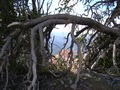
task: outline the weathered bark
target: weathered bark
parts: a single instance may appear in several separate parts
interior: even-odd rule
[[[20,23],[16,25],[22,28],[26,28],[24,29],[28,28],[33,27],[38,24],[41,23],[45,22],[45,21],[49,20],[49,22],[50,24],[54,23],[53,22],[53,20],[51,19],[58,20],[56,19],[61,20],[65,20],[65,22],[64,23],[59,21],[60,22],[56,21],[58,22],[54,22],[56,24],[64,24],[73,23],[81,25],[88,25],[88,27],[93,28],[99,32],[101,32],[112,35],[120,36],[120,30],[118,29],[111,28],[100,23],[90,18],[81,17],[73,15],[65,14],[57,14],[53,15],[50,15],[46,16],[31,20],[31,21],[23,23],[24,24]],[[43,23],[46,25],[49,25],[49,24],[45,23],[47,24]],[[50,20],[52,20],[52,22],[50,23]],[[15,24],[11,25],[11,26],[15,26],[13,25]]]
[[[89,18],[81,17],[73,15],[65,14],[56,14],[54,15],[50,15],[46,16],[31,20],[29,22],[21,23],[13,23],[7,26],[9,26],[9,27],[13,26],[17,26],[23,30],[25,30],[29,28],[33,28],[31,30],[31,58],[33,63],[32,64],[32,70],[33,78],[31,83],[28,88],[28,90],[32,89],[31,88],[35,89],[35,85],[37,80],[37,68],[36,70],[37,64],[37,57],[35,53],[35,39],[37,31],[39,31],[40,53],[41,51],[42,59],[42,63],[44,67],[45,63],[45,48],[44,39],[45,39],[43,34],[44,28],[49,26],[52,25],[63,24],[67,24],[72,23],[74,25],[78,24],[79,25],[85,25],[88,27],[84,29],[86,30],[88,28],[93,28],[98,32],[106,33],[107,34],[111,35],[120,36],[120,30],[118,29],[111,28],[107,26],[103,25],[100,23],[96,21]],[[82,69],[82,57],[80,49],[80,47],[76,41],[74,35],[74,27],[72,32],[71,30],[71,34],[73,38],[72,38],[74,42],[75,43],[76,43],[79,49],[78,48],[79,63],[79,67],[77,75],[77,78],[75,82],[75,85],[77,85],[77,83],[79,79],[79,73]],[[8,40],[2,49],[2,51],[0,53],[0,59],[3,55],[3,53],[7,47],[10,41]],[[15,33],[11,33],[13,34],[10,34],[12,40],[13,37],[11,36],[15,36]],[[95,66],[94,64],[93,68]],[[76,87],[78,86],[74,86]]]
[[[22,30],[18,29],[12,33],[7,37],[5,41],[6,41],[2,48],[0,52],[0,60],[4,54],[5,50],[7,49],[9,44],[10,44],[12,38],[19,34],[21,31]]]
[[[83,59],[81,51],[81,47],[79,43],[75,38],[74,34],[75,28],[75,24],[73,24],[71,30],[71,36],[73,40],[73,41],[77,46],[78,47],[77,52],[78,54],[79,66],[77,71],[77,75],[74,86],[74,90],[76,90],[78,81],[79,81],[80,75],[81,70],[82,72],[82,63]]]
[[[49,23],[51,19],[52,20],[51,24],[53,21],[52,19],[55,19],[53,20],[57,19],[61,20],[65,20],[65,22],[61,24],[63,24],[73,23],[81,25],[88,25],[88,27],[93,28],[99,32],[101,32],[112,35],[120,36],[120,30],[118,29],[111,28],[100,23],[90,18],[81,17],[73,15],[65,14],[57,14],[53,15],[50,15],[46,16],[31,20],[31,21],[23,23],[24,24],[19,24],[20,27],[29,28],[29,27],[33,27],[38,24],[41,23],[45,22],[45,21],[49,20]],[[59,21],[60,22],[55,22],[53,23],[60,24],[62,23]]]

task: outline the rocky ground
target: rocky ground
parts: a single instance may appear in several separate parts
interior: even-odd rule
[[[102,74],[90,71],[85,71],[81,73],[79,82],[78,82],[77,86],[77,90],[120,90],[120,77],[118,76],[114,76],[106,74]],[[45,80],[41,80],[41,84],[42,83],[40,86],[41,90],[73,90],[74,82],[76,77],[77,76],[71,73],[69,73],[69,74],[59,78],[51,77],[50,77]]]

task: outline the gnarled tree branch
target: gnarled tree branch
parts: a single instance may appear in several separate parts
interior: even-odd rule
[[[31,21],[23,23],[24,24],[20,24],[20,27],[28,28],[33,27],[38,24],[41,23],[42,23],[48,20],[57,19],[65,20],[65,23],[61,23],[63,24],[67,24],[66,23],[66,22],[68,23],[75,23],[81,25],[88,25],[88,27],[93,28],[99,32],[102,32],[108,34],[120,36],[120,32],[119,29],[117,29],[111,28],[100,23],[94,20],[89,18],[81,17],[73,15],[65,14],[56,14],[54,15],[50,15],[46,16],[31,20]],[[58,24],[61,22],[59,20],[59,23],[55,22],[53,22]]]

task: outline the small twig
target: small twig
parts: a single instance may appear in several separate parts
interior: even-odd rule
[[[47,2],[47,9],[46,14],[48,15],[50,13],[48,13],[52,4],[53,0],[49,1],[51,2]]]
[[[38,11],[42,11],[42,10],[44,3],[45,0],[42,0],[42,3],[39,9],[38,10]]]
[[[62,47],[61,52],[66,46],[68,42],[70,33],[69,32],[66,39],[66,43],[65,41],[63,48]]]
[[[52,54],[53,50],[53,45],[55,37],[54,35],[53,38],[53,39],[51,43],[51,50],[50,54]]]
[[[111,16],[108,18],[106,20],[104,25],[108,26],[118,15],[119,17],[120,11],[120,0],[117,0],[116,4],[117,4],[112,13],[111,12]],[[114,1],[115,0],[113,0],[113,1]]]
[[[95,58],[97,58],[95,62],[92,64],[91,69],[93,69],[97,66],[100,59],[105,57],[106,52],[105,51],[103,52],[104,51],[100,52],[98,57]]]
[[[61,54],[62,50],[65,54],[65,48],[68,42],[70,33],[68,33],[66,40],[66,41],[63,46],[59,52],[59,57],[63,59],[62,57],[63,57]],[[68,62],[69,57],[68,55],[66,62],[67,60]]]
[[[86,45],[88,48],[91,42],[98,32],[96,31],[90,38],[88,44]]]
[[[85,27],[79,31],[77,31],[75,37],[79,36],[79,35],[87,29],[91,28],[87,26],[88,27]]]
[[[68,70],[70,71],[72,67],[73,55],[73,49],[74,43],[72,39],[71,41],[70,52],[68,54],[68,60],[70,58],[69,62],[69,66]]]

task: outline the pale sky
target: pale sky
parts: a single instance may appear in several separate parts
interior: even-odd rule
[[[79,2],[74,6],[73,11],[74,12],[69,13],[73,15],[79,14],[82,14],[84,11],[83,4],[80,2]],[[53,31],[54,32],[60,32],[65,33],[63,32],[67,33],[65,32],[70,32],[71,28],[71,25],[67,25],[65,28],[65,25],[57,25],[57,27],[56,25],[57,29],[55,28]],[[55,13],[56,15],[57,11],[56,12],[54,11],[56,7],[57,9],[59,0],[53,0],[53,2],[50,9],[54,15]],[[78,0],[71,0],[70,4],[72,4],[76,2]],[[59,6],[60,6],[60,5],[59,4]]]
[[[78,15],[83,13],[84,12],[84,8],[82,3],[78,1],[78,3],[74,6],[73,10],[74,11],[69,14],[76,15],[77,14]],[[64,32],[62,33],[66,32],[69,32],[71,27],[70,25],[67,25],[65,28],[64,25],[57,25],[57,30],[56,28],[52,31],[55,32]],[[58,6],[61,6],[57,3],[61,0],[53,0],[52,4],[50,8],[51,15],[52,14],[56,14],[58,13],[57,9],[55,12],[55,8],[58,8]],[[47,6],[47,2],[51,2],[51,0],[45,0],[45,2],[43,6],[45,7],[43,7],[45,12],[46,12]],[[71,0],[70,4],[72,4],[76,2],[78,0]],[[31,3],[31,0],[29,0],[29,3]],[[40,1],[41,1],[42,0],[40,0]],[[37,5],[37,4],[36,3],[36,5]],[[63,13],[64,13],[64,12],[63,11]]]

